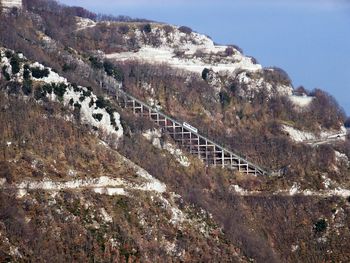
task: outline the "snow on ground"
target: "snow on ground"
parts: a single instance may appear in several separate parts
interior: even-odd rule
[[[6,178],[0,178],[0,186],[3,186],[6,182],[7,181]]]
[[[136,173],[136,174],[143,178],[149,181],[134,189],[137,189],[147,191],[154,191],[160,193],[162,193],[166,191],[166,185],[158,180],[152,176],[145,170],[141,168],[140,167]]]
[[[113,220],[112,216],[109,215],[105,209],[106,208],[101,208],[100,211],[101,216],[106,223],[112,223],[113,221]]]
[[[289,194],[292,195],[296,195],[294,194],[298,193],[299,189],[299,185],[296,183],[295,182],[291,188],[290,187]]]
[[[345,142],[347,132],[345,127],[343,125],[340,130],[322,130],[319,135],[310,132],[302,131],[286,125],[282,125],[282,130],[288,134],[293,141],[300,142],[321,143],[325,143],[329,141],[340,140],[344,140]]]
[[[321,133],[320,137],[322,138],[335,139],[340,138],[344,140],[346,139],[347,132],[347,128],[346,130],[345,126],[342,126],[339,131],[334,130],[326,131],[321,131]]]
[[[313,133],[301,131],[294,128],[290,126],[284,125],[282,125],[282,130],[289,134],[289,135],[291,138],[293,140],[297,142],[301,142],[309,140],[313,140],[317,138],[316,137]]]
[[[144,169],[136,171],[136,174],[146,182],[137,184],[128,182],[120,178],[114,178],[103,176],[97,178],[69,180],[65,181],[56,181],[45,178],[41,181],[27,180],[17,184],[8,184],[4,183],[0,185],[4,189],[17,189],[17,198],[22,198],[31,190],[43,190],[57,192],[63,190],[82,190],[89,189],[99,194],[108,195],[129,195],[128,191],[134,190],[149,191],[158,193],[162,193],[166,191],[166,186],[158,180],[151,176]]]
[[[190,163],[187,157],[188,156],[185,156],[181,150],[177,148],[173,145],[170,143],[166,143],[163,145],[163,149],[167,150],[170,154],[172,154],[175,158],[181,165],[185,167],[189,167],[190,165]]]
[[[273,195],[286,196],[290,196],[301,195],[305,196],[328,197],[336,196],[340,197],[347,198],[350,196],[350,191],[349,189],[345,189],[338,187],[333,189],[329,189],[330,184],[331,182],[328,178],[324,177],[326,180],[324,183],[327,188],[324,190],[317,190],[319,191],[311,190],[300,190],[300,187],[298,183],[294,183],[292,187],[290,189],[286,190],[280,190],[272,193]],[[257,196],[266,194],[266,192],[264,191],[251,191],[244,189],[237,185],[232,185],[231,187],[231,191],[232,191],[236,194],[242,196]]]
[[[68,106],[72,98],[73,103],[79,103],[81,106],[80,110],[82,121],[98,128],[110,134],[115,134],[120,139],[123,135],[123,128],[120,121],[120,117],[119,113],[115,112],[113,113],[117,128],[117,131],[111,122],[111,117],[107,111],[103,109],[96,107],[97,96],[93,94],[81,101],[80,98],[83,94],[83,91],[74,91],[73,87],[69,86],[66,91],[64,95],[64,104]],[[102,114],[102,119],[98,120],[94,118],[94,114]],[[78,87],[86,91],[88,90],[83,87]],[[90,104],[93,99],[92,105]]]
[[[52,69],[48,67],[46,67],[38,62],[36,62],[30,65],[31,68],[38,68],[42,70],[46,69],[45,68],[49,70],[49,75],[46,77],[40,78],[38,79],[33,77],[32,76],[33,80],[39,81],[42,81],[46,83],[63,83],[67,84],[68,82],[66,78],[59,76],[56,72],[52,71]]]
[[[165,32],[162,26],[152,25],[152,33],[148,35],[138,29],[133,30],[137,41],[141,47],[137,52],[127,52],[107,54],[106,57],[120,61],[133,60],[142,61],[154,64],[166,64],[173,67],[186,70],[192,72],[201,74],[204,68],[211,68],[216,72],[234,72],[240,69],[251,71],[261,70],[263,66],[253,63],[252,59],[241,54],[237,49],[233,48],[233,54],[226,57],[224,53],[228,46],[218,46],[208,37],[202,34],[193,32],[188,34],[179,31],[177,27],[173,26],[173,32]],[[161,44],[156,47],[148,45],[144,42],[144,38],[148,39],[152,37],[157,38]],[[175,53],[182,53],[182,56],[176,56]],[[126,40],[129,40],[130,36],[125,36]],[[213,59],[214,57],[219,59]]]
[[[207,36],[193,32],[189,34],[185,34],[173,26],[173,32],[165,32],[162,26],[152,25],[152,32],[147,34],[135,28],[132,36],[136,37],[136,41],[140,48],[135,51],[106,54],[106,57],[120,62],[133,61],[144,62],[157,65],[166,65],[176,69],[183,70],[201,76],[204,68],[211,69],[220,76],[234,75],[238,74],[238,80],[245,84],[247,91],[245,91],[249,97],[253,97],[257,90],[265,88],[269,91],[271,95],[275,94],[291,96],[293,89],[291,85],[280,85],[274,86],[266,82],[262,76],[256,79],[247,76],[246,72],[262,72],[263,69],[261,65],[255,63],[252,58],[245,56],[238,50],[231,46],[218,46]],[[153,46],[149,43],[148,39],[157,39],[157,46]],[[214,83],[209,83],[211,86],[220,90],[222,85],[211,85]],[[125,42],[130,41],[130,36],[125,35]]]
[[[96,22],[90,19],[86,18],[84,18],[76,16],[75,19],[76,21],[77,31],[96,26]]]
[[[84,87],[80,87],[80,85],[76,91],[69,83],[66,78],[62,77],[50,68],[43,65],[38,62],[31,63],[29,68],[38,68],[41,70],[48,69],[48,76],[41,78],[34,78],[32,75],[32,79],[39,82],[43,82],[49,84],[65,84],[66,90],[63,96],[63,101],[66,106],[72,106],[76,103],[81,106],[80,109],[81,117],[83,122],[96,127],[108,134],[112,134],[116,136],[117,140],[123,136],[123,128],[121,124],[119,113],[115,112],[111,113],[115,122],[115,125],[112,124],[112,116],[104,109],[96,107],[97,96]],[[6,72],[10,75],[11,79],[15,80],[19,82],[23,82],[23,78],[24,64],[21,65],[19,73],[15,74],[12,74],[12,68],[9,59],[5,55],[5,49],[1,49],[0,63],[0,67],[6,66]],[[46,95],[50,100],[57,101],[57,97],[53,92]],[[102,119],[100,120],[94,118],[94,114],[102,114]],[[84,96],[84,92],[92,94],[88,96]],[[25,56],[21,58],[26,62]]]
[[[256,78],[249,77],[247,72],[242,72],[237,75],[237,80],[238,78],[239,82],[245,84],[245,88],[239,90],[239,94],[238,95],[242,97],[248,97],[253,98],[255,95],[256,91],[260,90],[264,88],[268,93],[269,97],[270,97],[274,94],[278,94],[284,96],[291,96],[293,91],[293,87],[290,85],[280,85],[274,86],[271,84],[265,81],[266,80],[262,77]],[[275,69],[269,69],[272,71]]]
[[[310,96],[304,95],[302,96],[292,95],[288,97],[294,105],[299,107],[304,108],[310,105],[311,103],[314,99],[315,98]]]
[[[131,60],[145,62],[153,64],[166,64],[172,67],[196,73],[201,74],[204,68],[208,68],[212,69],[216,72],[223,73],[232,73],[237,71],[241,69],[245,70],[254,71],[262,69],[261,65],[253,64],[250,58],[240,55],[236,56],[236,62],[231,64],[217,63],[209,63],[203,62],[200,58],[196,57],[190,59],[175,57],[174,49],[165,47],[157,48],[147,46],[143,46],[139,51],[135,52],[127,52],[107,54],[106,57],[110,59],[114,59],[118,61],[127,61]]]
[[[350,161],[347,155],[343,153],[336,151],[335,152],[336,161],[338,162],[348,164],[346,165],[350,166]]]
[[[172,155],[173,155],[178,162],[183,166],[185,167],[189,167],[191,163],[189,161],[187,156],[185,156],[181,150],[172,144],[168,142],[166,142],[162,145],[160,140],[161,136],[161,130],[159,129],[154,129],[152,130],[148,130],[143,133],[143,135],[146,139],[152,143],[152,145],[159,149],[162,149],[167,151]]]
[[[185,216],[183,212],[177,207],[172,205],[171,204],[168,200],[161,196],[159,196],[159,197],[166,209],[169,209],[171,212],[171,216],[170,223],[175,224],[173,225],[181,223],[185,220]]]

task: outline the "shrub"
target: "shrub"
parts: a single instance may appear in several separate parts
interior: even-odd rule
[[[13,54],[12,51],[8,50],[5,51],[5,55],[9,60],[11,58]]]
[[[64,63],[63,67],[62,65],[62,70],[65,72],[69,71],[74,70],[76,69],[76,65],[74,64],[70,64]]]
[[[79,86],[75,83],[72,83],[72,85],[74,92],[81,92],[82,89],[78,87]]]
[[[82,102],[86,99],[85,98],[83,95],[79,97],[79,101]]]
[[[102,62],[96,57],[90,57],[89,60],[93,68],[100,69],[104,68],[103,67],[103,62]]]
[[[113,75],[114,67],[112,63],[110,61],[106,60],[107,61],[104,61],[103,65],[104,69],[107,74],[107,75],[111,76]]]
[[[75,107],[73,108],[80,109],[81,109],[81,104],[77,102],[76,103],[75,102],[73,106]]]
[[[230,56],[234,55],[234,49],[231,47],[227,47],[225,50],[225,54],[226,56]]]
[[[142,28],[142,31],[146,33],[151,33],[152,30],[151,25],[152,24],[147,23],[149,24],[145,24]]]
[[[64,83],[59,83],[61,84],[52,84],[54,93],[55,93],[55,96],[56,94],[58,98],[61,102],[63,99],[63,97],[66,91],[67,87]]]
[[[97,120],[97,121],[101,121],[103,116],[103,114],[99,113],[95,114],[92,114],[93,118]]]
[[[46,97],[47,94],[46,91],[44,91],[42,87],[38,87],[35,91],[34,93],[34,97],[36,100],[40,100]]]
[[[22,90],[25,96],[26,94],[27,96],[31,94],[32,92],[32,81],[30,80],[25,80],[23,83]]]
[[[163,30],[168,34],[173,32],[174,30],[174,28],[173,27],[169,25],[165,25],[164,27],[163,25]]]
[[[205,80],[207,80],[208,75],[210,71],[208,68],[204,68],[202,72],[202,78]]]
[[[95,103],[93,98],[92,97],[89,103],[89,107],[92,107],[94,103]]]
[[[17,82],[9,82],[7,85],[8,93],[11,94],[19,94],[20,88],[21,90],[21,85]]]
[[[235,94],[238,88],[236,83],[231,83],[229,87],[229,90],[234,94]]]
[[[96,101],[95,104],[96,102],[96,107],[101,108],[101,109],[106,108],[109,104],[109,102],[102,97],[100,96],[98,96]]]
[[[119,33],[123,34],[127,34],[129,31],[129,26],[127,25],[121,25],[118,29]]]
[[[190,34],[194,31],[192,29],[186,26],[182,26],[178,28],[179,31],[186,34]]]
[[[85,97],[90,97],[91,95],[91,91],[89,90],[85,91],[84,89],[82,92],[84,94],[81,94]]]
[[[5,78],[5,80],[9,81],[11,78],[10,74],[7,72],[7,67],[5,64],[2,69],[2,73]]]
[[[320,219],[315,223],[313,228],[316,233],[320,233],[325,231],[327,229],[328,225],[325,219]]]
[[[30,68],[28,64],[26,64],[24,65],[23,78],[25,80],[29,80],[30,78]]]
[[[38,68],[40,67],[33,67],[31,68],[32,74],[33,77],[38,79],[43,78],[48,76],[50,72],[49,69],[46,68],[42,69]]]
[[[72,106],[73,106],[74,102],[73,98],[72,97],[69,101],[69,105]]]
[[[309,94],[307,90],[302,86],[300,86],[294,90],[294,94],[299,95],[305,94],[307,95]]]
[[[16,55],[15,55],[11,57],[10,64],[12,68],[12,74],[17,74],[20,70],[20,60],[18,56]]]
[[[46,85],[42,85],[44,86],[42,87],[45,92],[51,94],[53,90],[53,86],[52,88],[51,84],[44,84]]]
[[[264,79],[268,82],[279,83],[285,85],[289,85],[291,82],[290,78],[286,72],[283,69],[275,67],[274,67],[264,70]]]
[[[110,61],[106,60],[103,64],[105,72],[107,73],[107,75],[111,76],[117,80],[118,81],[123,81],[124,77],[124,75],[122,69],[116,66],[112,63]]]
[[[229,46],[233,48],[236,50],[238,50],[241,54],[245,54],[244,53],[243,49],[236,45],[232,44]]]
[[[223,91],[222,90],[219,94],[220,100],[221,105],[224,107],[228,106],[230,103],[231,99],[228,94],[227,92]]]
[[[344,124],[346,128],[350,128],[350,117],[348,117],[345,122]]]

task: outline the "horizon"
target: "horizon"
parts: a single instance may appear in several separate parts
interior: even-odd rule
[[[187,2],[183,0],[167,3],[161,0],[148,1],[144,0],[120,0],[116,2],[109,0],[102,0],[98,2],[90,0],[60,0],[61,3],[72,6],[80,6],[94,12],[117,16],[122,15],[129,16],[133,18],[142,18],[182,26],[189,26],[195,31],[210,36],[215,43],[226,44],[234,44],[243,49],[245,55],[254,56],[263,67],[275,66],[281,68],[287,72],[291,79],[294,87],[303,86],[308,90],[319,88],[326,91],[335,98],[349,117],[350,114],[350,69],[349,65],[350,57],[350,31],[348,26],[350,21],[350,2],[343,0],[326,0],[286,1],[268,0],[261,1],[251,0],[230,2],[229,0],[224,0],[214,5],[208,0]]]

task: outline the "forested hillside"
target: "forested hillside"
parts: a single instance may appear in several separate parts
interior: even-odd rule
[[[287,73],[277,67],[263,68],[256,59],[246,56],[236,45],[218,46],[210,38],[184,26],[180,27],[139,19],[98,15],[79,7],[67,7],[50,0],[23,0],[23,10],[15,9],[0,13],[0,23],[0,261],[11,262],[45,261],[148,262],[345,262],[350,260],[349,236],[350,214],[350,156],[349,119],[331,95],[319,89],[310,91],[302,87],[294,87]],[[209,138],[274,173],[275,176],[254,176],[223,168],[209,166],[190,154],[150,120],[137,116],[117,103],[115,97],[117,89],[121,89],[177,120],[188,122]]]

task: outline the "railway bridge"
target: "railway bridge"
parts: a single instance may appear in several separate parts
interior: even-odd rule
[[[116,92],[115,98],[117,103],[123,108],[130,110],[136,115],[148,118],[154,122],[161,128],[162,132],[169,134],[173,139],[185,149],[205,162],[206,165],[219,166],[226,168],[237,170],[242,173],[258,175],[269,175],[270,173],[258,166],[241,157],[233,152],[221,146],[202,135],[198,133],[197,129],[188,124],[177,121],[154,108],[146,104],[129,94],[119,88]]]

